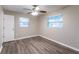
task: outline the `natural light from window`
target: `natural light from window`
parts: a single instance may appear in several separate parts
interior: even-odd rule
[[[50,16],[48,18],[48,27],[51,28],[62,28],[63,26],[63,15],[62,14],[58,14],[60,15]]]
[[[29,25],[29,19],[27,18],[21,17],[19,18],[20,22],[20,27],[28,27]]]

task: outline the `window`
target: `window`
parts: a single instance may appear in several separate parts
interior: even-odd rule
[[[19,18],[20,22],[20,27],[28,27],[29,25],[29,20],[30,19],[21,17]]]
[[[60,15],[50,16],[48,18],[48,27],[51,28],[62,28],[63,24],[63,15],[62,14],[58,14]]]

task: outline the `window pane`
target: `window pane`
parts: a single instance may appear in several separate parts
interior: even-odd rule
[[[21,17],[20,20],[20,27],[28,27],[29,21],[29,20],[30,19]]]
[[[63,27],[63,23],[58,23],[57,26],[57,28],[62,28]]]
[[[61,13],[60,15],[50,16],[48,18],[48,27],[50,28],[54,27],[55,28],[62,28],[63,24],[62,20],[63,22],[63,15]]]
[[[53,25],[52,27],[53,23],[48,23],[48,27],[50,28],[53,27]]]
[[[60,15],[56,15],[58,16],[53,16],[53,20],[60,21],[62,21],[62,16]]]
[[[49,22],[54,21],[62,21],[63,20],[63,16],[61,15],[56,15],[54,16],[49,16],[48,19]]]
[[[49,19],[48,22],[57,22],[55,20],[51,19]]]
[[[53,23],[52,27],[57,27],[57,23]]]

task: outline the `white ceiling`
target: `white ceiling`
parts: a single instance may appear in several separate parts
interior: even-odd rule
[[[33,7],[32,5],[5,5],[3,6],[4,10],[13,11],[17,12],[26,13],[31,12],[28,10],[24,10],[25,8],[30,9],[34,8]],[[41,11],[42,10],[47,11],[49,13],[50,12],[54,12],[55,11],[63,8],[67,6],[65,5],[39,5]]]

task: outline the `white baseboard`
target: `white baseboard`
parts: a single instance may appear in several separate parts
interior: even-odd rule
[[[47,37],[40,35],[42,37],[52,41],[64,46],[65,46],[69,48],[79,52],[79,49],[73,47],[66,44],[64,44],[60,42]]]
[[[33,36],[28,36],[15,39],[13,40],[18,40],[27,38],[39,36],[40,35],[31,35]]]
[[[9,40],[12,41],[19,40],[27,38],[39,36],[40,35],[30,35],[32,36],[20,37],[22,38],[17,38],[13,40]],[[3,41],[6,42],[10,42],[8,41]]]
[[[0,48],[0,54],[1,52],[3,47],[1,45]]]

